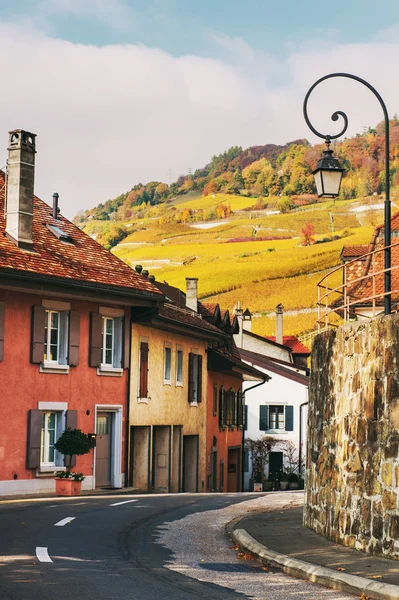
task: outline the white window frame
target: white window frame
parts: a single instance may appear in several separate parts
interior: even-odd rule
[[[102,314],[102,333],[101,356],[101,365],[97,370],[97,374],[102,375],[113,375],[122,376],[123,370],[121,365],[122,361],[123,341],[123,325],[122,327],[123,312],[118,310],[110,311],[103,310],[105,314]],[[112,322],[112,329],[111,362],[105,362],[107,350],[104,342],[106,339],[106,329],[108,320]]]
[[[67,364],[68,356],[68,342],[69,310],[62,310],[64,306],[57,306],[53,307],[50,305],[45,308],[45,317],[46,321],[45,326],[45,333],[47,329],[44,342],[44,352],[43,361],[40,365],[40,372],[50,372],[63,374],[67,374],[69,371],[69,365]],[[57,348],[58,356],[57,360],[48,359],[50,347],[51,331],[50,323],[52,314],[58,314],[58,333]]]
[[[268,422],[269,430],[277,432],[284,432],[285,430],[285,405],[277,404],[271,404],[273,405],[268,405],[268,416],[269,424]],[[281,408],[283,409],[282,414],[283,421],[283,425],[282,427],[278,427],[278,416],[279,412],[277,411],[273,411],[276,415],[276,427],[271,427],[271,415],[272,413],[271,408],[275,408],[277,409]]]
[[[66,420],[66,412],[68,408],[68,403],[58,402],[38,402],[38,409],[42,411],[42,416],[51,413],[56,414],[55,432],[56,430],[55,441],[57,441],[61,434],[65,430]],[[42,460],[43,452],[43,444],[48,442],[48,435],[45,430],[43,434],[43,427],[41,431],[40,460],[40,472],[53,472],[56,470],[65,470],[66,468],[64,465],[63,456],[55,450],[55,460],[50,462]]]
[[[184,350],[182,346],[178,345],[176,347],[176,371],[175,369],[176,374],[175,385],[179,387],[183,387],[184,377]],[[178,371],[179,367],[179,354],[181,357],[181,379],[179,379],[179,375]]]
[[[172,383],[172,345],[169,343],[165,342],[164,345],[164,379],[163,381],[164,385],[171,385]],[[167,367],[167,358],[168,352],[170,357],[169,372],[169,377],[167,377],[166,369]]]

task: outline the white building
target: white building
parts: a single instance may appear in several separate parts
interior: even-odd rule
[[[268,381],[256,387],[246,382],[242,390],[249,389],[245,395],[246,413],[246,422],[245,439],[256,440],[266,435],[282,441],[281,447],[276,442],[269,455],[269,462],[264,472],[267,478],[270,472],[276,473],[288,467],[292,459],[298,465],[297,472],[303,472],[303,464],[306,454],[307,403],[308,399],[309,369],[302,364],[305,349],[301,344],[299,365],[295,363],[295,353],[290,345],[285,346],[282,334],[282,305],[276,308],[276,341],[251,333],[251,314],[248,310],[234,309],[240,325],[240,332],[235,337],[242,360],[255,367],[270,377]],[[252,456],[246,451],[244,458],[244,490],[252,490]],[[287,454],[287,446],[286,442],[292,442],[291,447],[294,451],[289,458]],[[289,341],[292,345],[292,336]]]

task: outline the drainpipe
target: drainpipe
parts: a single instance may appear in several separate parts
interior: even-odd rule
[[[302,473],[302,408],[307,405],[308,405],[308,402],[305,402],[301,404],[299,408],[300,412],[299,429],[299,466],[298,471],[300,476]]]
[[[245,427],[243,427],[242,432],[241,465],[241,492],[245,491],[244,490],[244,462],[245,440]],[[245,402],[245,394],[249,391],[254,389],[262,385],[268,381],[270,376],[266,376],[261,382],[254,385],[248,388],[242,392],[242,395]]]
[[[130,481],[130,475],[132,467],[130,459],[131,458],[130,453],[131,440],[130,437],[130,399],[131,381],[130,383],[131,375],[131,360],[132,338],[132,310],[133,309],[129,308],[129,337],[128,335],[129,343],[129,362],[127,370],[127,388],[126,419],[126,427],[125,450],[125,470],[126,474],[125,479],[125,487],[129,487],[131,482]],[[126,317],[125,320],[126,323]]]

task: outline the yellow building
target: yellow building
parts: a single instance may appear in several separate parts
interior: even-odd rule
[[[156,313],[149,316],[144,310],[133,315],[130,372],[130,408],[129,412],[130,438],[129,484],[140,489],[153,489],[167,492],[206,491],[206,438],[207,416],[206,398],[207,384],[207,364],[206,351],[209,346],[224,344],[227,335],[203,319],[197,310],[197,279],[188,279],[187,284],[187,309],[167,301]]]

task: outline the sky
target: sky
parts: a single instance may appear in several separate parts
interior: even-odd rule
[[[305,137],[313,143],[318,140],[308,129],[302,114],[303,99],[310,86],[319,78],[331,72],[349,72],[363,78],[376,87],[386,103],[390,117],[399,112],[399,81],[396,74],[399,61],[399,2],[395,0],[336,0],[328,3],[317,0],[200,0],[0,0],[0,51],[2,58],[2,87],[0,95],[0,168],[7,163],[7,131],[21,128],[37,134],[36,176],[35,193],[50,204],[53,191],[59,192],[61,212],[68,218],[131,189],[136,184],[155,180],[167,182],[205,165],[211,157],[235,145],[282,144]],[[324,133],[339,132],[339,125],[329,119],[335,110],[343,110],[349,115],[349,136],[379,122],[383,116],[377,100],[361,83],[335,78],[318,86],[309,99],[309,115],[313,124]]]

